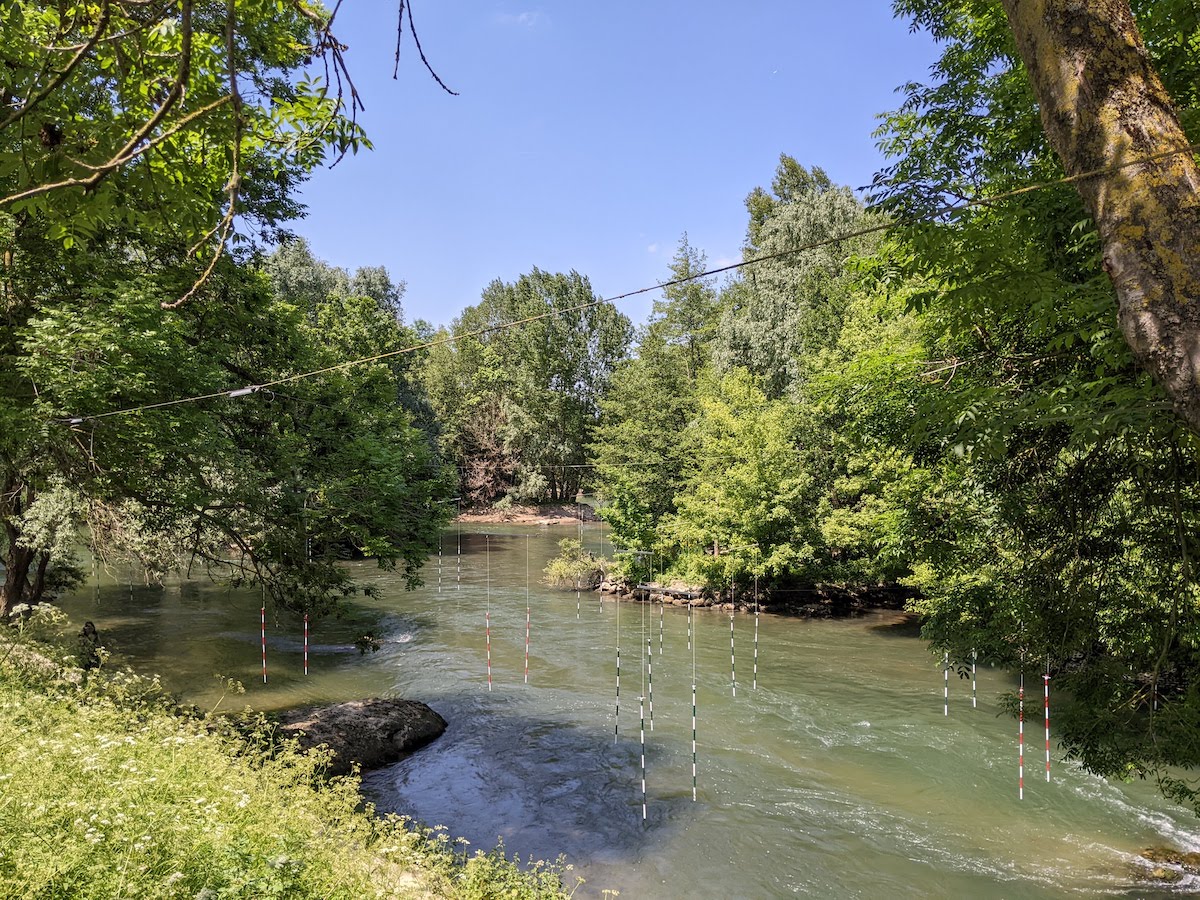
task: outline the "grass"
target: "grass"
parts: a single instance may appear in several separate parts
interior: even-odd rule
[[[441,828],[428,829],[402,817],[380,816],[361,798],[357,777],[325,778],[327,756],[278,741],[266,721],[245,718],[239,723],[181,710],[154,679],[100,669],[84,674],[63,646],[39,639],[38,628],[54,627],[35,616],[20,628],[0,628],[0,896],[8,898],[193,898],[209,900],[232,898],[511,898],[515,900],[565,897],[562,863],[532,863],[523,869],[502,850],[470,853]]]

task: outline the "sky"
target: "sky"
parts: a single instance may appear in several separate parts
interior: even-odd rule
[[[406,283],[405,317],[446,325],[496,278],[510,283],[533,268],[585,274],[602,297],[664,282],[682,234],[716,267],[739,260],[747,219],[743,199],[756,186],[768,187],[781,153],[826,170],[835,182],[863,188],[883,164],[872,137],[879,115],[898,106],[897,86],[925,78],[937,52],[931,40],[893,17],[888,0],[785,0],[718,3],[707,0],[508,2],[504,0],[416,0],[412,11],[425,55],[458,97],[444,93],[423,68],[406,26],[398,75],[393,81],[396,19],[395,0],[344,0],[334,28],[366,108],[358,117],[375,147],[316,174],[301,192],[309,215],[294,226],[321,259],[348,269],[380,264]],[[617,304],[636,324],[645,321],[656,292]]]

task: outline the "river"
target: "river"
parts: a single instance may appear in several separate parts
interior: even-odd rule
[[[761,616],[757,689],[753,685],[754,615],[734,616],[737,686],[731,689],[730,614],[700,609],[693,614],[697,695],[697,800],[692,801],[692,670],[686,609],[606,601],[543,587],[539,572],[574,527],[474,526],[446,531],[442,556],[425,566],[423,589],[406,593],[399,578],[368,563],[353,563],[356,576],[378,588],[379,597],[355,599],[346,617],[312,625],[309,676],[302,672],[302,626],[297,616],[268,608],[267,683],[262,683],[258,594],[196,579],[150,587],[116,572],[64,601],[73,620],[93,619],[118,661],[161,675],[165,686],[202,707],[269,709],[377,695],[427,701],[451,723],[440,740],[395,766],[367,774],[363,789],[382,810],[409,814],[489,850],[498,840],[523,858],[552,859],[562,852],[584,882],[575,897],[601,897],[618,890],[623,898],[920,897],[1025,898],[1076,896],[1154,897],[1175,895],[1138,882],[1129,874],[1139,849],[1160,844],[1200,851],[1200,820],[1156,795],[1152,785],[1110,783],[1054,756],[1051,783],[1045,781],[1041,677],[1029,677],[1025,799],[1017,800],[1017,723],[999,713],[999,695],[1016,687],[1011,673],[980,667],[977,708],[972,708],[970,681],[952,678],[949,716],[943,715],[942,670],[901,615],[880,612],[841,622]],[[643,695],[644,633],[650,642],[654,720],[646,725],[646,820],[642,816],[639,697]],[[379,652],[360,656],[352,641],[367,632],[381,641]],[[246,695],[223,698],[219,675],[242,681]],[[618,604],[621,663],[620,716],[615,724]],[[531,623],[528,684],[524,681],[527,583]],[[490,611],[492,688],[488,688],[485,629]],[[601,532],[589,524],[584,539],[598,551]],[[1195,880],[1174,888],[1200,891]]]

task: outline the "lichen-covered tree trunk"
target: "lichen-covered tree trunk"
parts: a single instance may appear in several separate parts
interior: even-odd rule
[[[1200,173],[1174,108],[1148,56],[1127,0],[1002,0],[1019,50],[1031,78],[1048,138],[1070,175],[1120,168],[1076,181],[1079,193],[1098,226],[1105,266],[1118,294],[1120,327],[1138,362],[1161,384],[1192,429],[1200,434]]]

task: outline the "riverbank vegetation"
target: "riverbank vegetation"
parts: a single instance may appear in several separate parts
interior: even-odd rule
[[[0,645],[0,811],[0,894],[8,898],[210,897],[233,898],[413,898],[564,898],[561,864],[530,861],[522,868],[499,849],[488,853],[452,840],[443,828],[429,829],[397,816],[379,816],[359,795],[357,777],[325,777],[326,756],[279,740],[265,719],[231,719],[181,710],[153,679],[102,667],[83,673],[63,646],[32,640],[48,626],[44,610],[23,625],[26,634],[7,633]],[[235,703],[239,686],[230,683],[229,700]]]

